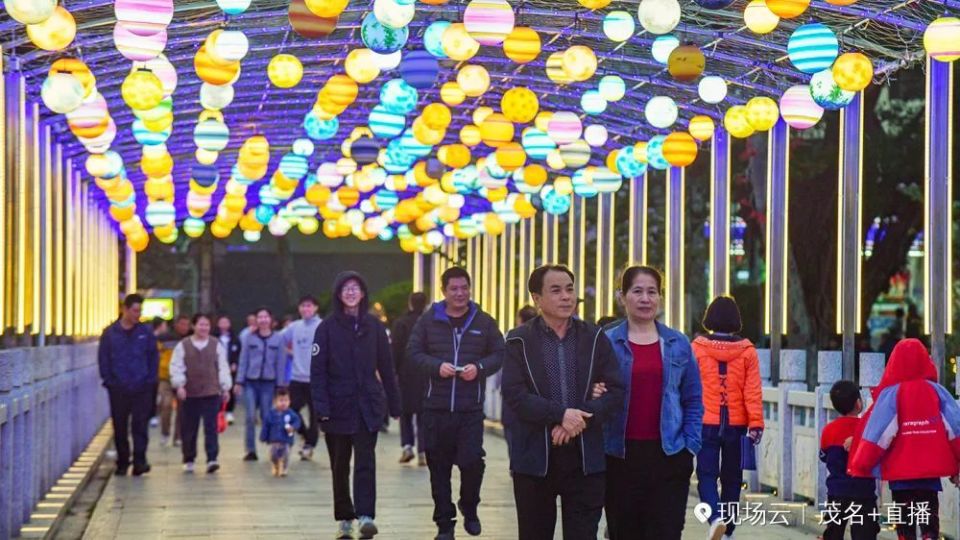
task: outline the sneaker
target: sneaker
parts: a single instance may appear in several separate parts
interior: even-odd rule
[[[435,536],[434,540],[455,540],[455,534],[452,530],[447,532],[440,532]]]
[[[707,540],[720,540],[726,531],[726,525],[721,519],[717,519],[711,523],[707,536]]]
[[[220,466],[218,462],[216,461],[211,461],[207,463],[207,467],[206,471],[208,475],[214,473],[219,470]]]
[[[133,476],[140,476],[147,473],[151,472],[151,466],[148,464],[137,465],[135,464],[132,471]]]
[[[299,453],[301,461],[308,461],[312,460],[313,455],[314,451],[312,447],[308,446],[304,446]]]
[[[149,426],[152,428],[157,428],[159,425],[159,418],[155,416],[151,418],[149,422]]]
[[[228,425],[233,425],[235,421],[234,413],[228,412],[225,414]]]
[[[422,467],[427,466],[427,460],[425,455],[426,454],[422,452],[418,454],[418,466]]]
[[[354,532],[353,527],[353,520],[344,520],[339,522],[338,534],[336,538],[339,540],[352,540]]]
[[[257,454],[254,452],[249,452],[244,456],[243,461],[257,461],[258,459]]]
[[[378,532],[377,526],[375,524],[373,518],[366,516],[360,516],[358,519],[359,525],[360,539],[372,539]]]
[[[469,535],[474,536],[480,535],[482,531],[481,523],[476,514],[476,509],[472,512],[465,512],[462,506],[458,505],[461,515],[463,515],[464,519],[463,523],[464,529]]]
[[[194,462],[187,462],[183,464],[183,469],[184,473],[193,474],[195,471],[195,466]]]
[[[398,462],[401,464],[405,464],[413,460],[416,456],[411,447],[409,446],[404,446],[403,449],[402,454]]]
[[[120,466],[118,465],[115,470],[114,473],[115,476],[126,476],[128,471],[129,466]]]

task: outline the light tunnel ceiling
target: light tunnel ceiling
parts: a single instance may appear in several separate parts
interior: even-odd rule
[[[560,212],[569,206],[569,197],[618,189],[621,181],[654,166],[687,163],[712,132],[709,118],[738,136],[780,118],[776,106],[791,86],[829,83],[829,91],[815,102],[808,89],[791,91],[783,104],[783,119],[800,127],[817,121],[820,106],[840,108],[847,93],[836,88],[836,53],[862,53],[873,62],[864,66],[860,56],[842,57],[850,84],[882,83],[900,68],[924,60],[924,33],[933,20],[947,21],[938,35],[943,49],[957,51],[959,1],[810,0],[681,0],[679,25],[669,20],[677,1],[535,0],[414,1],[410,0],[305,0],[201,1],[143,0],[85,0],[60,2],[76,22],[76,37],[64,45],[51,30],[59,13],[28,32],[18,20],[36,16],[50,0],[14,0],[0,16],[0,33],[7,70],[22,73],[28,98],[38,100],[53,63],[62,58],[80,58],[96,78],[95,91],[104,97],[117,133],[110,144],[81,144],[66,116],[40,105],[41,116],[78,170],[86,171],[90,153],[117,152],[134,195],[116,192],[115,159],[95,158],[92,173],[102,172],[97,193],[137,248],[145,247],[147,230],[171,242],[181,229],[192,235],[203,233],[201,221],[214,222],[212,232],[221,237],[239,225],[254,240],[265,225],[276,234],[304,222],[300,229],[312,233],[322,219],[327,236],[393,237],[399,233],[406,248],[427,247],[446,236],[498,231],[502,224],[538,210]],[[218,114],[204,113],[195,58],[204,43],[221,53],[229,48],[206,40],[216,30],[243,33],[249,45],[232,86],[233,98]],[[138,55],[147,55],[162,53],[177,72],[170,129],[168,113],[133,112],[120,91]],[[517,86],[531,90],[541,111],[574,113],[579,122],[513,121],[512,145],[504,145],[493,125],[483,131],[483,141],[470,148],[469,167],[464,168],[462,151],[443,147],[472,141],[477,108],[489,107],[517,121],[529,111],[530,93],[511,93],[511,105],[501,112],[503,94]],[[502,32],[510,31],[511,26],[536,30],[542,49],[531,62],[518,63],[506,55]],[[277,54],[293,55],[302,63],[302,79],[291,88],[279,88],[268,76],[268,65]],[[455,61],[456,45],[436,22],[467,23],[467,35],[485,42],[470,59]],[[359,143],[375,161],[351,177],[342,144],[373,126],[375,138]],[[439,92],[444,83],[455,85],[464,66],[480,66],[490,77],[485,91],[482,69],[467,67],[459,80],[467,86],[479,76],[478,90],[459,104]],[[373,44],[376,25],[402,27],[414,9],[405,41]],[[200,117],[214,117],[204,145],[219,148],[228,127],[224,149],[198,156],[195,132]],[[396,48],[400,54],[371,57],[346,69],[348,53],[368,47]],[[384,67],[352,97],[350,77],[376,62]],[[266,170],[255,157],[257,144],[241,145],[257,134],[270,142]],[[403,103],[410,86],[387,81],[420,76],[414,109]],[[718,103],[707,86],[721,77],[726,83],[727,95]],[[309,112],[323,129],[340,124],[334,135],[303,128]],[[336,10],[347,4],[334,23],[317,17],[313,11]],[[246,168],[248,179],[234,167],[238,160],[258,162]],[[617,101],[617,83],[608,75],[622,78],[626,93]],[[423,113],[430,103],[447,103],[450,119],[436,106]],[[135,138],[136,117],[165,119],[142,123]],[[371,110],[377,105],[388,114],[370,119]],[[308,189],[317,179],[330,190]],[[141,160],[149,153],[153,163],[142,169]],[[678,134],[662,149],[663,135]],[[549,149],[576,139],[550,156]],[[436,78],[431,77],[432,59],[438,61]],[[331,31],[311,39],[300,34]],[[794,17],[771,18],[771,10]],[[520,162],[530,169],[510,172]],[[671,101],[679,110],[673,122]],[[644,143],[653,139],[649,157]],[[96,97],[85,88],[86,101]]]

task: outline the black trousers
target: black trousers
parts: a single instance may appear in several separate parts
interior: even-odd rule
[[[189,397],[181,403],[180,413],[182,417],[182,454],[184,463],[191,463],[195,461],[197,454],[197,443],[200,424],[202,419],[204,430],[204,440],[207,463],[217,460],[219,448],[217,426],[217,417],[220,409],[221,397],[217,395],[204,397]]]
[[[605,473],[584,475],[579,452],[579,439],[561,448],[551,448],[547,476],[541,477],[512,473],[520,540],[553,540],[556,523],[556,499],[560,496],[562,509],[562,527],[564,540],[595,540],[603,507],[605,479]]]
[[[628,441],[624,459],[607,456],[606,515],[611,540],[680,540],[684,526],[690,481],[693,470],[693,456],[687,449],[669,457],[662,450],[661,441]]]
[[[309,423],[302,421],[298,433],[304,437],[304,442],[306,446],[313,448],[317,446],[319,437],[319,425],[317,416],[314,411],[313,401],[311,395],[311,387],[310,383],[295,381],[291,381],[289,387],[291,402],[291,409],[297,412],[301,419],[304,418],[300,411],[306,406],[309,414]]]
[[[938,539],[940,531],[939,520],[939,492],[932,490],[913,489],[909,490],[892,490],[892,497],[895,503],[902,505],[902,520],[905,524],[895,526],[899,538],[912,539],[918,538],[927,539]],[[926,514],[926,519],[918,519],[921,514]],[[921,536],[917,536],[918,526],[920,530]]]
[[[430,472],[432,494],[435,506],[433,518],[443,532],[452,531],[456,522],[457,510],[452,501],[451,475],[453,466],[458,465],[461,477],[459,506],[466,518],[476,519],[482,481],[485,468],[483,444],[483,411],[465,412],[455,412],[431,410],[423,410],[422,423],[427,460]]]
[[[849,520],[852,540],[875,540],[880,532],[880,525],[876,518],[871,516],[876,510],[877,502],[875,497],[864,498],[828,497],[828,501],[836,511],[835,519],[830,520],[826,525],[823,535],[823,540],[843,540],[846,527]],[[860,516],[854,519],[853,515]]]
[[[332,474],[334,502],[334,517],[338,521],[355,519],[360,516],[375,517],[376,495],[376,467],[375,450],[378,433],[361,430],[354,434],[339,434],[325,433],[325,439],[330,459]],[[350,490],[350,467],[351,455],[353,459],[353,499]]]
[[[152,385],[148,388],[137,392],[129,392],[118,389],[108,389],[114,435],[114,440],[117,453],[117,468],[126,469],[130,464],[130,440],[131,434],[133,439],[133,465],[143,465],[147,464],[146,455],[148,443],[148,430],[149,420],[154,411],[155,389]]]

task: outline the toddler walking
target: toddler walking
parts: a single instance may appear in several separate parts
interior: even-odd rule
[[[286,388],[278,388],[275,392],[273,407],[266,416],[261,430],[260,441],[270,444],[270,458],[272,465],[273,477],[283,477],[287,476],[290,449],[294,442],[294,435],[301,426],[301,420],[298,414],[289,408],[291,402],[289,392]]]

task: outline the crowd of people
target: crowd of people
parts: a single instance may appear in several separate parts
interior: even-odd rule
[[[279,330],[269,309],[261,308],[249,315],[246,328],[235,335],[226,316],[198,315],[176,318],[172,334],[161,321],[150,328],[140,322],[142,297],[134,294],[125,298],[120,318],[102,333],[99,352],[101,376],[109,394],[115,434],[117,476],[147,474],[148,422],[157,411],[164,441],[181,441],[184,472],[194,474],[199,426],[203,423],[207,474],[219,470],[218,434],[232,419],[234,401],[242,399],[245,414],[244,461],[258,461],[256,427],[260,423],[259,442],[267,443],[274,476],[285,477],[296,434],[303,438],[300,459],[311,460],[322,431],[330,462],[337,538],[373,538],[377,533],[375,448],[386,417],[400,420],[401,462],[429,467],[437,540],[453,540],[459,519],[468,535],[481,535],[480,496],[485,469],[484,406],[488,378],[498,382],[503,400],[502,422],[509,455],[520,539],[553,539],[559,498],[564,539],[595,539],[604,511],[609,539],[681,539],[692,475],[696,473],[700,500],[708,506],[708,540],[734,538],[744,468],[751,468],[765,428],[758,360],[753,343],[739,336],[743,325],[737,303],[729,296],[718,297],[708,306],[702,324],[704,332],[693,340],[658,321],[664,291],[660,272],[648,266],[632,266],[623,271],[617,295],[624,317],[595,324],[579,318],[574,274],[562,265],[545,265],[531,272],[527,286],[534,305],[519,310],[518,324],[504,336],[497,321],[471,299],[471,275],[457,266],[441,275],[442,300],[431,305],[423,293],[411,294],[407,312],[394,321],[391,332],[369,309],[369,290],[362,275],[344,271],[334,281],[331,312],[321,320],[316,299],[307,295],[298,304],[300,319]],[[909,338],[897,344],[870,409],[863,415],[859,389],[852,381],[837,382],[829,395],[840,416],[824,429],[820,458],[827,463],[829,500],[845,516],[825,528],[824,539],[843,538],[844,525],[876,507],[876,477],[890,481],[896,502],[929,505],[934,523],[920,523],[922,538],[936,538],[937,494],[942,476],[956,480],[960,458],[960,408],[941,385],[923,343]],[[854,538],[876,538],[880,526],[869,516],[850,527]],[[450,482],[454,465],[460,472],[460,492],[455,505]],[[912,523],[897,527],[900,538],[916,538]],[[931,459],[912,459],[920,447]]]

